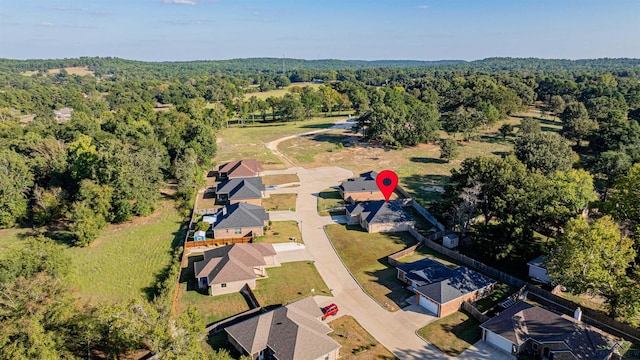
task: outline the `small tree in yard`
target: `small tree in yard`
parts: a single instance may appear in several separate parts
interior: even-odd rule
[[[440,144],[441,154],[439,158],[444,159],[448,162],[456,158],[459,154],[458,146],[456,140],[452,139],[445,139],[441,140]]]
[[[512,124],[506,123],[499,128],[499,131],[503,138],[503,140],[506,140],[506,137],[511,134],[512,134],[514,129]]]
[[[196,227],[198,231],[207,231],[211,228],[211,224],[208,223],[203,221],[201,221],[197,223]]]

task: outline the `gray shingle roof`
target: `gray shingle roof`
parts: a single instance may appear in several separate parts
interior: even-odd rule
[[[307,360],[316,359],[339,348],[339,344],[326,335],[332,331],[330,327],[318,319],[322,314],[318,305],[311,296],[261,315],[254,317],[240,323],[228,327],[224,330],[241,346],[250,354],[254,354],[269,347],[278,360]]]
[[[360,177],[346,181],[341,183],[340,187],[344,193],[354,192],[373,191],[379,191],[379,188],[375,180],[378,173],[372,171],[364,173],[360,174]]]
[[[399,269],[405,272],[405,277],[415,282],[417,286],[421,286],[446,279],[455,275],[455,271],[439,262],[431,259],[426,258],[415,262],[401,265],[397,267]]]
[[[465,267],[460,267],[452,270],[453,276],[441,281],[433,283],[416,288],[416,291],[433,300],[440,304],[444,304],[448,302],[456,299],[462,296],[481,289],[492,284],[496,284],[496,281]]]
[[[248,281],[256,278],[254,267],[267,265],[263,257],[277,255],[272,245],[267,243],[248,243],[246,244],[237,244],[210,249],[204,252],[204,260],[194,263],[194,267],[196,278],[201,278],[206,277],[209,284],[219,284],[237,281]]]
[[[220,183],[216,188],[216,194],[227,194],[229,200],[258,199],[262,197],[262,192],[266,189],[260,177],[251,177],[249,178],[235,178]]]
[[[245,203],[238,203],[225,206],[226,212],[221,208],[216,215],[216,221],[213,225],[213,230],[224,229],[256,227],[261,227],[265,225],[264,223],[269,220],[269,216],[263,207]]]
[[[368,224],[403,222],[414,221],[412,217],[403,210],[402,207],[392,202],[386,202],[382,200],[380,201],[374,201],[355,204],[345,207],[349,215],[360,215]]]
[[[516,345],[520,345],[530,339],[540,342],[551,342],[563,344],[578,359],[602,359],[609,353],[614,341],[605,334],[590,326],[564,315],[559,315],[545,309],[523,302],[519,302],[504,310],[498,315],[482,324],[481,327],[497,334]]]

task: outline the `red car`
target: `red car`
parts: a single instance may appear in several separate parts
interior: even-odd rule
[[[327,306],[323,308],[322,307],[323,317],[322,315],[322,320],[325,320],[327,317],[336,315],[337,314],[339,310],[336,304],[331,304]]]

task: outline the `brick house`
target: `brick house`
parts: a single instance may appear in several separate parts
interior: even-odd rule
[[[352,205],[346,206],[346,214],[348,219],[348,223],[353,225],[358,224],[371,233],[384,232],[392,232],[407,231],[415,226],[415,220],[403,210],[401,206],[395,203],[382,201],[375,201],[359,203]]]
[[[380,190],[376,182],[377,172],[371,171],[370,172],[362,173],[358,178],[350,179],[342,183],[339,187],[340,194],[343,199],[353,204],[359,202],[370,201],[385,200],[384,196]]]
[[[220,209],[216,215],[216,220],[212,227],[214,239],[225,239],[247,237],[253,238],[264,235],[264,227],[268,225],[269,221],[269,216],[263,207],[255,205],[240,202],[231,205],[227,205]]]

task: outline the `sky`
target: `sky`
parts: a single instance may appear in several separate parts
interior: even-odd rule
[[[572,59],[616,57],[640,58],[640,0],[313,0],[0,0],[0,58],[25,59],[71,58],[85,56],[115,57],[148,61],[212,60],[257,57],[281,57],[307,59],[340,59],[475,60],[490,57],[527,57]]]

